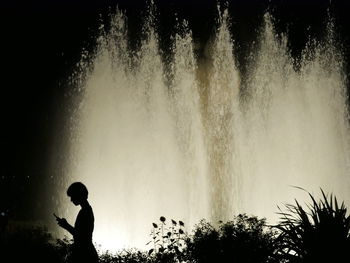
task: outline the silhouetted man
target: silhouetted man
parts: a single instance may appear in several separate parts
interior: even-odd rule
[[[72,247],[72,252],[69,258],[70,263],[98,263],[98,255],[92,241],[92,235],[94,227],[94,216],[93,211],[87,199],[88,197],[88,191],[85,185],[79,182],[75,182],[68,187],[67,194],[71,199],[71,200],[74,205],[80,205],[81,209],[78,214],[75,222],[74,227],[67,222],[65,218],[60,218],[55,215],[59,226],[65,229],[73,235],[74,243]]]

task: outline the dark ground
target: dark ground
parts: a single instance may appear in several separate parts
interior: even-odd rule
[[[62,101],[69,88],[66,81],[79,59],[82,48],[91,49],[101,16],[105,21],[110,10],[114,10],[117,5],[127,12],[132,41],[138,35],[142,17],[145,13],[145,0],[138,0],[93,0],[11,1],[7,0],[0,3],[1,65],[1,124],[0,145],[2,154],[0,176],[0,210],[10,208],[12,217],[23,220],[37,219],[37,211],[43,209],[42,200],[38,199],[44,189],[44,179],[49,176],[48,166],[52,152],[56,151],[52,147],[56,132],[62,129],[59,121],[63,110]],[[265,11],[269,10],[276,17],[278,31],[288,33],[292,55],[297,56],[305,44],[309,36],[318,37],[324,33],[327,10],[335,17],[338,35],[344,45],[346,66],[349,62],[350,3],[346,0],[293,0],[247,0],[228,0],[233,23],[232,28],[233,36],[238,45],[236,52],[243,71],[245,54],[255,37]],[[155,0],[159,14],[159,31],[164,44],[170,35],[175,13],[188,20],[196,41],[204,42],[213,31],[213,22],[216,15],[216,1],[212,0]]]

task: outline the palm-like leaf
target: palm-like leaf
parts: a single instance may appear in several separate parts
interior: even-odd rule
[[[307,207],[308,213],[296,199],[294,205],[288,204],[284,213],[280,208],[281,221],[277,227],[281,232],[279,239],[281,243],[281,254],[291,262],[314,262],[328,260],[331,262],[342,257],[349,248],[350,216],[347,215],[347,210],[343,202],[339,205],[335,196],[331,194],[328,198],[321,188],[322,199],[318,201],[308,192],[311,202]]]

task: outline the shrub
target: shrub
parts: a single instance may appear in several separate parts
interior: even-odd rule
[[[277,248],[275,245],[276,232],[270,227],[266,226],[265,219],[259,219],[256,217],[249,217],[244,214],[240,214],[231,221],[225,223],[221,223],[218,229],[214,228],[211,224],[203,220],[197,225],[192,238],[188,240],[187,246],[190,256],[194,261],[199,263],[216,262],[243,262],[247,263],[252,262],[256,263],[261,262],[277,262],[275,255]]]
[[[129,250],[124,250],[116,254],[115,255],[108,252],[103,253],[100,257],[100,259],[99,263],[147,263],[151,263],[152,261],[150,256],[145,252],[133,249],[127,249]]]
[[[1,257],[7,262],[15,263],[16,262],[36,262],[40,263],[43,262],[57,263],[62,262],[66,254],[66,250],[69,246],[66,240],[58,240],[57,244],[45,227],[37,226],[13,225],[9,225],[1,234],[0,242],[1,252],[2,250]]]
[[[195,228],[193,236],[187,240],[187,248],[189,256],[192,259],[196,262],[201,263],[217,262],[220,257],[221,248],[220,247],[220,234],[211,224],[204,220],[201,220],[199,224]]]

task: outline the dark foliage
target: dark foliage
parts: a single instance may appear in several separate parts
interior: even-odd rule
[[[47,263],[45,262],[56,263],[64,262],[63,261],[69,250],[70,244],[68,240],[54,240],[46,228],[38,226],[15,225],[9,224],[1,233],[0,242],[2,262],[7,263],[28,262]]]
[[[275,240],[276,234],[274,230],[266,225],[264,219],[259,219],[256,217],[249,217],[244,214],[236,216],[233,220],[226,223],[221,223],[218,229],[214,228],[210,223],[202,220],[196,228],[193,237],[188,240],[188,252],[193,260],[198,263],[217,262],[244,262],[248,263],[269,262],[277,262],[275,256],[277,249],[275,246]]]
[[[323,199],[318,201],[309,193],[312,202],[307,206],[308,212],[296,201],[296,205],[287,205],[285,212],[279,210],[282,217],[280,223],[273,227],[267,226],[265,220],[243,214],[234,217],[232,221],[221,223],[216,227],[203,219],[195,227],[191,235],[185,231],[185,225],[182,221],[168,220],[163,216],[153,226],[151,233],[148,252],[135,249],[122,251],[115,254],[108,252],[100,253],[100,263],[177,263],[181,262],[196,263],[222,262],[267,263],[281,263],[344,262],[350,250],[350,217],[344,203],[338,204],[337,200],[332,194],[328,198],[321,189]],[[67,239],[55,241],[45,228],[41,227],[27,226],[23,224],[9,224],[0,231],[1,262],[7,263],[28,262],[37,262],[64,263],[67,255],[69,254],[71,242]]]
[[[322,198],[318,203],[315,198],[309,193],[312,202],[307,206],[308,212],[300,205],[298,201],[295,201],[295,205],[286,205],[287,212],[281,212],[282,218],[281,223],[277,226],[281,233],[279,239],[281,242],[280,247],[282,255],[286,261],[293,263],[332,262],[345,262],[344,259],[348,258],[348,254],[350,250],[350,217],[344,204],[339,205],[335,196],[331,195],[328,198],[321,188]]]
[[[178,222],[173,219],[167,224],[166,218],[164,216],[160,216],[160,225],[153,223],[153,229],[151,235],[152,240],[147,244],[153,246],[148,252],[150,262],[181,262],[189,260],[187,253],[186,246],[186,242],[188,238],[187,234],[184,229],[184,223],[181,221]]]
[[[100,257],[100,263],[142,263],[140,262],[147,263],[152,263],[151,258],[146,252],[135,250],[124,250],[116,254],[112,254],[108,252],[103,253]]]

